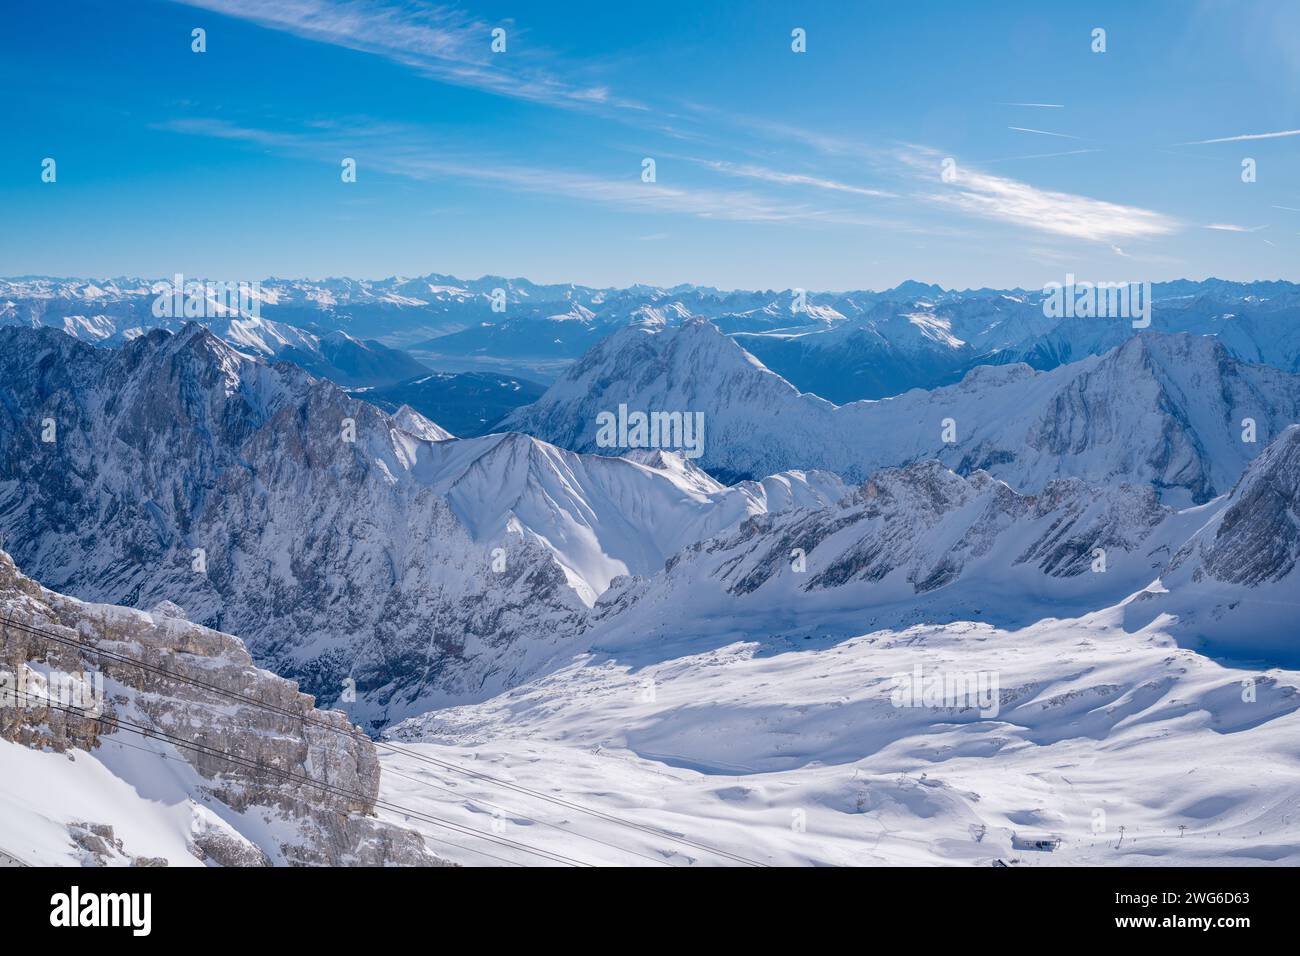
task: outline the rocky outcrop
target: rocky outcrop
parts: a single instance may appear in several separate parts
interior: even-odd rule
[[[374,815],[379,789],[379,765],[374,744],[339,711],[321,711],[295,684],[256,667],[239,638],[188,622],[176,605],[161,605],[150,612],[82,602],[47,590],[20,574],[7,553],[0,552],[0,667],[29,690],[0,709],[0,740],[38,749],[95,751],[109,735],[188,765],[196,781],[191,802],[190,852],[197,858],[217,865],[438,865],[418,834],[379,821]],[[113,833],[112,821],[66,821],[70,838],[90,863],[127,862],[146,866],[157,860],[134,858]],[[102,682],[102,695],[69,708],[67,698],[57,696],[41,705],[38,679],[55,673],[84,675],[88,683]],[[248,821],[247,834],[229,821]]]
[[[1162,617],[1168,630],[1184,645],[1234,660],[1261,659],[1288,667],[1300,667],[1300,641],[1296,640],[1295,622],[1300,590],[1300,425],[1293,425],[1260,454],[1230,493],[1201,512],[1190,512],[1196,523],[1184,540],[1176,543],[1157,580],[1124,604],[1126,626],[1134,630]]]
[[[1300,425],[1293,425],[1253,463],[1218,514],[1183,547],[1169,564],[1171,577],[1187,565],[1194,581],[1249,586],[1279,583],[1293,573],[1300,558]]]

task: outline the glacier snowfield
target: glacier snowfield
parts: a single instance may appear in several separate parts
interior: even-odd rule
[[[1064,865],[1300,864],[1300,671],[1220,663],[1178,646],[1158,621],[1130,632],[1121,606],[1070,619],[1046,619],[1016,630],[969,622],[872,631],[849,639],[804,638],[796,634],[752,642],[720,629],[656,648],[580,655],[565,666],[481,704],[444,710],[398,725],[390,734],[407,748],[616,817],[615,823],[395,754],[381,755],[383,792],[393,799],[597,864],[736,865],[737,861],[626,825],[631,822],[768,865]],[[1002,692],[998,716],[983,719],[975,708],[895,707],[893,678],[919,664],[927,671],[996,672]],[[1055,850],[1034,848],[1040,839],[1061,840]],[[459,862],[483,862],[467,852]]]

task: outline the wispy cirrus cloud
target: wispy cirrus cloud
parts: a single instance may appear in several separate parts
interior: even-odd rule
[[[1300,135],[1300,129],[1295,130],[1237,135],[1176,144],[1181,146],[1192,145],[1200,145],[1229,142],[1233,142],[1281,138]]]
[[[729,176],[752,179],[782,185],[806,186],[830,191],[876,198],[895,198],[897,194],[886,190],[852,185],[828,178],[799,173],[785,172],[751,164],[740,164],[721,161],[705,160],[694,160],[700,165]]]
[[[988,165],[1007,162],[1053,158],[1091,153],[1102,152],[1097,148],[1085,148],[1081,149],[1015,156],[981,161],[982,165]]]
[[[1116,245],[1121,240],[1137,240],[1172,234],[1182,226],[1177,219],[1156,211],[1055,190],[1040,189],[1028,183],[958,165],[957,181],[940,192],[920,192],[904,187],[878,191],[902,201],[955,208],[981,218],[1005,222],[1058,236],[1108,243],[1119,255],[1129,255]],[[793,140],[835,159],[865,162],[876,172],[899,178],[899,159],[914,181],[917,174],[938,179],[943,153],[918,143],[895,146],[875,145],[816,134],[803,128],[739,118],[740,122],[770,137]],[[755,178],[792,182],[800,175],[779,173],[762,167],[715,163],[720,172],[729,165],[733,175],[744,169]],[[1003,158],[992,162],[1049,158],[1099,152],[1093,148]],[[1013,126],[1023,131],[1073,139],[1081,137]],[[823,177],[807,177],[822,180],[822,189],[846,185]]]
[[[449,7],[396,3],[383,0],[173,0],[181,3],[315,41],[384,57],[432,79],[510,97],[569,108],[619,107],[644,110],[641,104],[616,96],[604,85],[556,78],[537,54],[494,56],[490,51],[491,31],[502,23],[488,23]]]
[[[691,111],[706,118],[712,123],[722,123],[775,140],[796,143],[805,148],[811,148],[829,157],[865,159],[869,161],[880,161],[886,157],[888,150],[849,139],[822,133],[804,126],[758,118],[738,113],[726,113],[694,102],[688,107]]]
[[[1013,126],[1009,126],[1008,129],[1015,131],[1040,135],[1078,140],[1082,138],[1074,135],[1036,129]]]
[[[417,130],[395,124],[338,126],[321,122],[304,131],[271,130],[207,118],[184,118],[156,124],[157,128],[179,133],[249,143],[294,156],[356,157],[363,172],[367,166],[391,174],[418,180],[450,178],[504,188],[518,192],[571,199],[591,203],[605,203],[636,211],[683,214],[709,219],[754,222],[851,225],[882,225],[882,221],[839,209],[781,202],[746,190],[722,190],[640,181],[640,164],[630,168],[626,178],[613,178],[561,169],[534,167],[450,151],[445,143],[432,143]]]
[[[1248,227],[1240,225],[1227,223],[1211,223],[1203,227],[1210,230],[1240,233],[1251,233],[1260,231],[1269,227],[1266,225]]]
[[[903,201],[955,208],[977,217],[1009,223],[1052,235],[1105,243],[1118,250],[1118,241],[1144,239],[1172,234],[1182,227],[1178,220],[1161,212],[1055,190],[1047,190],[1010,178],[959,165],[956,181],[940,192],[907,189],[870,191]],[[793,139],[832,158],[866,161],[874,171],[898,179],[900,160],[913,181],[918,174],[939,179],[943,154],[933,148],[916,144],[888,147],[817,135],[804,129],[752,121],[749,125],[770,136]],[[854,192],[860,189],[835,180],[774,171],[761,166],[708,162],[712,169],[774,182],[816,184],[825,189]],[[1094,149],[1081,149],[1001,160],[1046,158],[1098,151]],[[933,225],[921,229],[937,231]]]
[[[1119,240],[1152,238],[1173,233],[1180,227],[1177,220],[1155,211],[1055,190],[1042,189],[1021,181],[966,168],[957,163],[955,177],[942,191],[926,193],[924,198],[930,202],[984,218],[1006,222],[1041,232],[1078,239],[1116,244]],[[933,149],[914,147],[900,154],[900,158],[916,171],[923,171],[939,179],[941,155]]]

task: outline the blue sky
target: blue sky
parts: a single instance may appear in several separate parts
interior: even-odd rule
[[[883,289],[909,277],[951,286],[1038,286],[1072,272],[1087,279],[1300,278],[1300,4],[1289,2],[996,3],[492,3],[456,6],[381,0],[46,1],[10,7],[0,41],[0,116],[7,134],[0,150],[0,275],[162,276],[179,272],[221,278],[497,274],[598,285],[698,283],[727,288]],[[791,51],[791,29],[806,30],[807,53]],[[57,160],[57,182],[41,182],[43,158]],[[357,182],[341,182],[340,162],[356,159]],[[491,53],[491,30],[506,30],[506,53]],[[207,52],[191,52],[193,28],[206,29]],[[642,183],[643,158],[655,158],[657,182]],[[1242,183],[1242,159],[1256,160],[1257,181]],[[1106,53],[1091,52],[1095,27],[1106,30]],[[945,158],[955,160],[955,180],[941,178]]]

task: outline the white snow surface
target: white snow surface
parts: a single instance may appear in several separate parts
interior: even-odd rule
[[[416,754],[384,754],[383,790],[406,805],[425,806],[588,862],[648,865],[818,864],[1091,865],[1295,865],[1300,862],[1300,664],[1286,616],[1296,614],[1300,426],[1293,426],[1256,459],[1230,495],[1179,513],[1158,505],[1148,488],[1098,492],[1071,480],[1028,498],[982,474],[963,479],[933,463],[885,473],[833,506],[759,517],[688,550],[650,579],[620,582],[599,602],[587,645],[548,671],[486,702],[434,711],[388,730]],[[895,692],[919,673],[992,689],[986,698],[964,694],[910,702]],[[565,807],[426,764],[428,755],[568,802]],[[805,573],[793,573],[785,552],[796,541],[807,546]],[[1104,574],[1088,563],[1099,540],[1108,552]]]
[[[1069,619],[1047,618],[1021,629],[971,622],[868,630],[847,640],[809,639],[797,633],[756,639],[700,624],[684,609],[677,636],[633,649],[579,655],[564,667],[484,703],[436,712],[392,729],[406,748],[614,816],[614,823],[444,770],[404,755],[382,755],[384,797],[588,862],[631,865],[737,865],[734,859],[627,826],[628,821],[769,865],[989,865],[999,859],[1012,865],[1295,865],[1300,862],[1299,671],[1217,663],[1176,645],[1158,622],[1131,632],[1119,606]],[[919,665],[929,672],[997,673],[1002,699],[998,716],[984,719],[972,708],[893,707],[891,678]],[[522,863],[545,863],[518,851],[489,847]],[[1056,851],[1030,849],[1031,840],[1061,839]],[[1253,682],[1255,701],[1243,702],[1243,681]],[[460,863],[492,862],[464,851]]]

